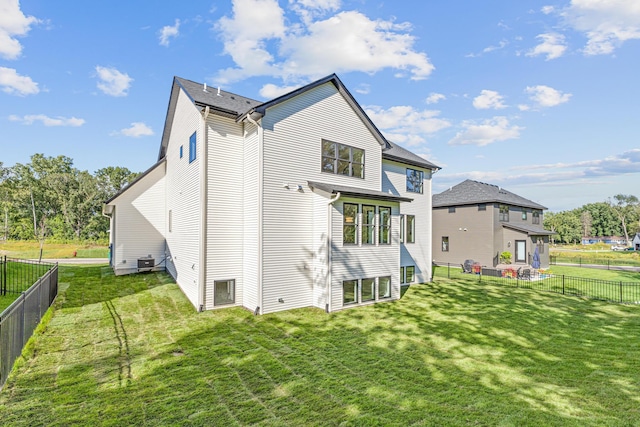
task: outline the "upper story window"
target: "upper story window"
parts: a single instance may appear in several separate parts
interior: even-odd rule
[[[454,213],[456,212],[456,208],[454,207],[449,207],[448,209],[448,213]]]
[[[357,224],[358,206],[357,204],[345,203],[343,206],[343,244],[357,244]]]
[[[538,211],[533,211],[532,214],[532,223],[535,224],[540,224],[540,212]]]
[[[486,204],[484,203],[480,204],[478,204],[478,211],[486,211]]]
[[[357,148],[325,140],[322,140],[322,171],[341,175],[364,178],[364,150]]]
[[[197,146],[196,132],[195,132],[190,136],[189,141],[189,163],[193,162],[196,158]]]
[[[501,205],[503,204],[499,205],[499,221],[505,222],[509,222],[509,206],[507,205]]]
[[[415,216],[413,215],[406,215],[406,242],[409,243],[415,243]]]
[[[423,171],[420,171],[407,168],[406,171],[406,191],[409,192],[419,193],[422,194],[423,192],[423,179],[424,175]]]
[[[183,146],[182,144],[179,148],[179,156],[181,160],[183,157]]]
[[[525,221],[527,220],[527,211],[523,209],[522,212],[522,220]]]

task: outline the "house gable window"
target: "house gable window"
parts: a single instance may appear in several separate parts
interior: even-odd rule
[[[419,193],[422,194],[423,192],[423,179],[424,175],[423,171],[420,171],[407,168],[406,171],[406,191],[409,192]]]
[[[343,244],[357,244],[357,224],[358,206],[357,204],[345,203],[343,206]]]
[[[415,243],[415,215],[406,215],[406,242],[409,243]]]
[[[540,212],[538,211],[533,211],[532,214],[532,223],[535,224],[540,224]]]
[[[376,210],[375,206],[363,205],[362,208],[363,215],[362,240],[362,244],[375,244],[376,241],[375,236],[375,214]]]
[[[379,206],[379,244],[390,244],[391,242],[390,234],[391,228],[391,208],[389,207]]]
[[[499,205],[499,221],[504,222],[509,222],[509,206],[507,205],[501,205],[503,204]]]
[[[322,140],[322,172],[331,173],[353,177],[364,178],[364,150],[346,145],[324,140]]]
[[[235,303],[235,280],[226,280],[222,281],[214,281],[214,306],[230,305]]]
[[[449,250],[449,237],[447,236],[442,236],[441,247],[443,252],[448,252]]]
[[[189,139],[189,163],[193,162],[196,158],[197,146],[196,132],[194,132]]]

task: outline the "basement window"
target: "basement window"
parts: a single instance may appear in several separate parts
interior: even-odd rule
[[[234,304],[235,302],[235,280],[226,280],[222,281],[214,281],[214,306],[220,306]]]

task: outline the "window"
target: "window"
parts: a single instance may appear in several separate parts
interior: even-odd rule
[[[526,221],[527,219],[527,211],[523,209],[522,212],[522,220]]]
[[[345,203],[343,206],[343,244],[357,244],[357,225],[358,205],[356,204]]]
[[[478,211],[486,211],[486,204],[479,204],[478,207]]]
[[[406,215],[406,237],[407,243],[415,243],[415,216],[413,215]]]
[[[380,277],[378,280],[378,299],[389,298],[391,297],[391,278],[389,277]]]
[[[380,206],[379,209],[379,244],[390,244],[391,242],[390,236],[391,224],[391,208]]]
[[[347,280],[343,282],[343,305],[358,303],[358,280]]]
[[[411,283],[414,281],[415,277],[414,278],[415,272],[415,266],[406,266],[406,283]]]
[[[447,236],[443,236],[442,239],[441,243],[441,247],[443,252],[448,252],[449,250],[449,237]]]
[[[448,213],[454,213],[456,212],[456,208],[454,207],[449,207],[448,209]]]
[[[375,206],[364,205],[362,206],[363,214],[362,244],[375,244],[375,213],[376,209]]]
[[[532,223],[535,224],[540,224],[540,212],[538,211],[533,211],[532,214]]]
[[[509,207],[506,205],[499,205],[499,221],[505,222],[509,222]]]
[[[423,192],[423,172],[421,171],[410,169],[406,169],[406,191],[409,192],[419,193],[422,194]]]
[[[364,178],[364,150],[349,146],[325,140],[322,140],[322,171],[341,175]]]
[[[544,242],[543,238],[538,238],[536,244],[539,254],[544,254]]]
[[[182,144],[179,148],[179,156],[181,160],[183,157],[183,146]]]
[[[405,280],[405,269],[404,267],[400,267],[400,283],[402,284],[406,283]]]
[[[223,281],[214,281],[214,306],[217,306],[233,304],[235,303],[235,280],[227,280]]]
[[[189,139],[189,163],[193,162],[196,158],[197,144],[196,135],[195,131]]]
[[[363,302],[368,301],[375,300],[375,278],[367,278],[362,280],[362,290],[361,301]]]

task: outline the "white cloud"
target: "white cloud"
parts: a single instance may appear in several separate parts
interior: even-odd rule
[[[474,98],[473,102],[473,106],[477,109],[502,109],[507,107],[504,103],[504,98],[498,92],[490,90],[482,90],[480,95]]]
[[[548,15],[554,12],[555,11],[555,7],[550,5],[546,5],[541,8],[541,12],[546,15]]]
[[[407,146],[415,146],[424,142],[427,135],[435,133],[451,126],[450,121],[438,117],[441,112],[433,110],[425,110],[419,111],[410,106],[395,106],[388,109],[384,109],[378,106],[369,106],[365,108],[365,112],[380,130],[391,140]]]
[[[481,53],[471,53],[464,56],[471,58],[480,57],[484,54],[489,53],[495,51],[504,49],[505,47],[509,45],[508,41],[504,39],[500,41],[498,45],[491,45],[483,49]]]
[[[457,133],[455,137],[448,142],[449,145],[471,145],[484,146],[496,142],[519,138],[520,132],[523,128],[515,125],[511,125],[506,117],[498,116],[479,123],[471,121],[466,121],[462,123],[463,130]]]
[[[97,86],[102,92],[108,95],[117,97],[126,96],[133,80],[128,74],[121,72],[114,68],[103,67],[101,66],[96,66],[96,71],[99,79]]]
[[[572,0],[570,5],[560,13],[574,29],[585,34],[588,40],[583,50],[585,55],[610,54],[627,40],[640,39],[640,2],[633,0]]]
[[[428,97],[426,98],[425,102],[428,104],[435,104],[443,100],[446,100],[446,96],[444,94],[436,93],[430,93]]]
[[[0,86],[3,92],[5,92],[9,94],[23,96],[36,94],[40,92],[40,90],[37,83],[33,81],[30,77],[19,75],[15,69],[3,67],[0,67]]]
[[[565,53],[567,46],[563,35],[555,33],[547,33],[536,36],[537,39],[541,40],[541,43],[527,52],[526,55],[532,57],[542,55],[546,55],[546,60],[556,59],[560,57]]]
[[[354,90],[358,93],[363,94],[369,94],[371,90],[371,88],[369,84],[362,83]]]
[[[564,93],[548,86],[542,85],[536,85],[538,86],[528,87],[524,91],[530,95],[530,99],[536,103],[539,107],[553,107],[568,102],[572,94]]]
[[[292,86],[279,86],[272,84],[266,84],[260,89],[259,93],[263,98],[268,99],[273,99],[292,91],[300,87],[296,85]]]
[[[176,18],[174,26],[168,26],[170,25],[165,26],[159,31],[159,35],[160,45],[169,47],[170,39],[175,38],[179,35],[180,20]]]
[[[214,26],[224,40],[224,51],[232,57],[237,67],[220,71],[216,80],[221,83],[227,83],[251,76],[267,75],[281,78],[286,82],[300,82],[336,72],[359,71],[373,73],[386,68],[397,70],[401,76],[407,75],[414,80],[426,79],[434,68],[425,53],[414,50],[415,37],[408,33],[412,27],[407,23],[397,23],[392,20],[372,20],[358,11],[344,11],[334,14],[326,19],[314,19],[315,15],[309,15],[300,22],[293,22],[289,15],[285,24],[285,13],[275,0],[234,0],[232,17],[223,17]],[[335,10],[339,6],[339,2],[320,2],[321,8],[312,9],[324,13]],[[305,7],[309,10],[311,2],[296,2],[298,8]]]
[[[31,125],[37,122],[41,122],[44,126],[49,127],[77,127],[81,126],[85,123],[85,119],[80,119],[75,117],[67,118],[61,116],[55,117],[49,117],[42,114],[36,115],[26,115],[22,117],[14,115],[9,116],[9,120],[14,121],[20,122],[26,125]]]
[[[121,135],[123,136],[137,138],[145,136],[150,136],[154,135],[153,130],[144,123],[140,122],[133,122],[129,128],[125,128],[119,131],[111,133],[114,135]]]
[[[0,3],[0,56],[10,60],[17,59],[21,54],[22,50],[22,46],[16,37],[25,36],[30,30],[32,24],[40,22],[38,19],[32,16],[25,16],[21,10],[18,0],[2,0]]]

